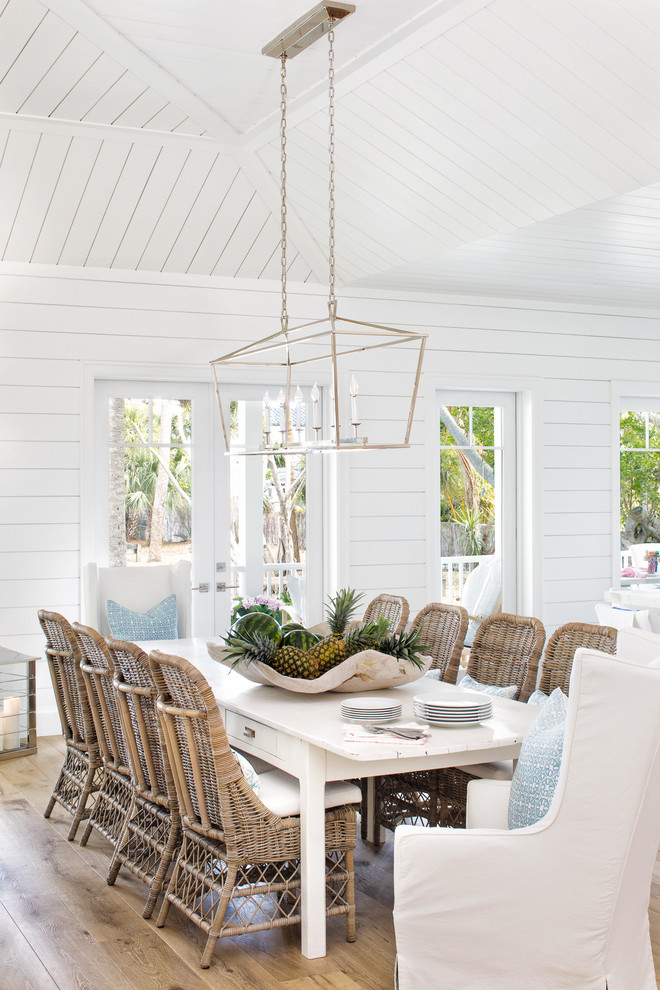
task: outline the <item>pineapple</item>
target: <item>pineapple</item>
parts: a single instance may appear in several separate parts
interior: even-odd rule
[[[236,667],[243,661],[246,665],[256,659],[272,667],[277,650],[277,644],[273,640],[258,633],[250,634],[246,633],[238,634],[230,633],[226,638],[228,656],[233,660],[232,667]]]
[[[341,634],[334,634],[322,640],[305,653],[310,662],[314,664],[317,672],[314,676],[320,676],[340,663],[347,658],[347,651]]]
[[[334,597],[330,597],[326,609],[326,617],[331,630],[331,635],[343,635],[350,620],[354,614],[363,595],[350,588],[339,590]]]
[[[411,632],[404,632],[387,636],[378,644],[377,649],[381,652],[392,656],[396,658],[408,661],[418,668],[423,668],[423,662],[420,656],[419,629],[416,629]]]
[[[340,663],[347,658],[347,652],[343,638],[348,623],[354,614],[363,595],[350,588],[339,590],[334,597],[330,597],[326,609],[326,617],[332,633],[306,652],[312,662],[316,664],[317,672],[315,676],[319,676]]]
[[[307,679],[314,679],[318,674],[318,666],[317,661],[309,656],[309,651],[305,651],[289,646],[283,646],[278,649],[271,665],[276,671],[285,676]]]

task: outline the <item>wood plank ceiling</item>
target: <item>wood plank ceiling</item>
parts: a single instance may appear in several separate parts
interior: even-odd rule
[[[660,303],[656,276],[660,233],[660,5],[651,0],[427,0],[357,0],[357,12],[337,29],[337,120],[338,274],[344,284],[386,289],[543,297],[653,307]],[[262,45],[309,8],[298,0],[246,0],[232,5],[223,0],[0,0],[0,258],[5,261],[254,278],[279,277],[279,207],[278,62],[260,55]],[[327,230],[327,46],[321,41],[289,65],[289,259],[291,279],[325,281]]]

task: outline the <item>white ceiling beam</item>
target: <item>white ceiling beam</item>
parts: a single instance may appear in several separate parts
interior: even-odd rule
[[[236,147],[205,136],[192,135],[181,132],[161,131],[154,129],[95,123],[86,121],[74,121],[58,118],[0,112],[0,128],[5,129],[52,134],[112,141],[124,140],[135,144],[160,147],[173,146],[230,154],[236,158]]]
[[[337,99],[350,92],[416,51],[432,40],[491,4],[493,0],[437,0],[430,7],[357,57],[353,61],[336,69],[335,92]],[[326,107],[328,98],[328,85],[325,79],[288,103],[287,118],[289,125],[295,126]],[[279,104],[273,114],[241,136],[238,141],[242,147],[249,150],[257,150],[272,141],[279,131]],[[335,50],[341,55],[340,34]],[[295,73],[295,65],[290,71]]]
[[[227,144],[236,144],[239,135],[229,123],[154,61],[140,50],[80,0],[45,0],[48,7],[57,15],[86,38],[99,46],[104,52],[170,101],[219,140]]]

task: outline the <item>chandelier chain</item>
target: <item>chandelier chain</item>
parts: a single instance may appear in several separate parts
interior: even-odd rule
[[[286,54],[282,53],[281,60],[280,105],[281,116],[280,129],[281,159],[281,285],[282,289],[281,306],[281,328],[285,334],[288,329],[287,292],[287,213],[286,190],[287,173],[286,168],[287,163],[286,134],[287,91],[286,80]]]
[[[334,81],[335,76],[334,53],[334,19],[330,18],[329,45],[329,60],[328,79],[329,83],[328,98],[329,130],[329,299],[328,303],[330,318],[335,319],[337,304],[335,290],[336,275],[335,270],[335,115],[334,100],[335,96]]]

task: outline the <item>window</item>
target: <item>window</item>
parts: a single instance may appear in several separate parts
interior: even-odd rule
[[[650,408],[654,401],[650,399],[643,401],[647,408],[639,408],[638,402],[622,399],[622,405],[630,407],[622,409],[619,422],[620,444],[620,535],[622,552],[632,545],[644,543],[660,543],[660,405],[656,411]],[[626,555],[622,553],[622,564],[630,563]]]

